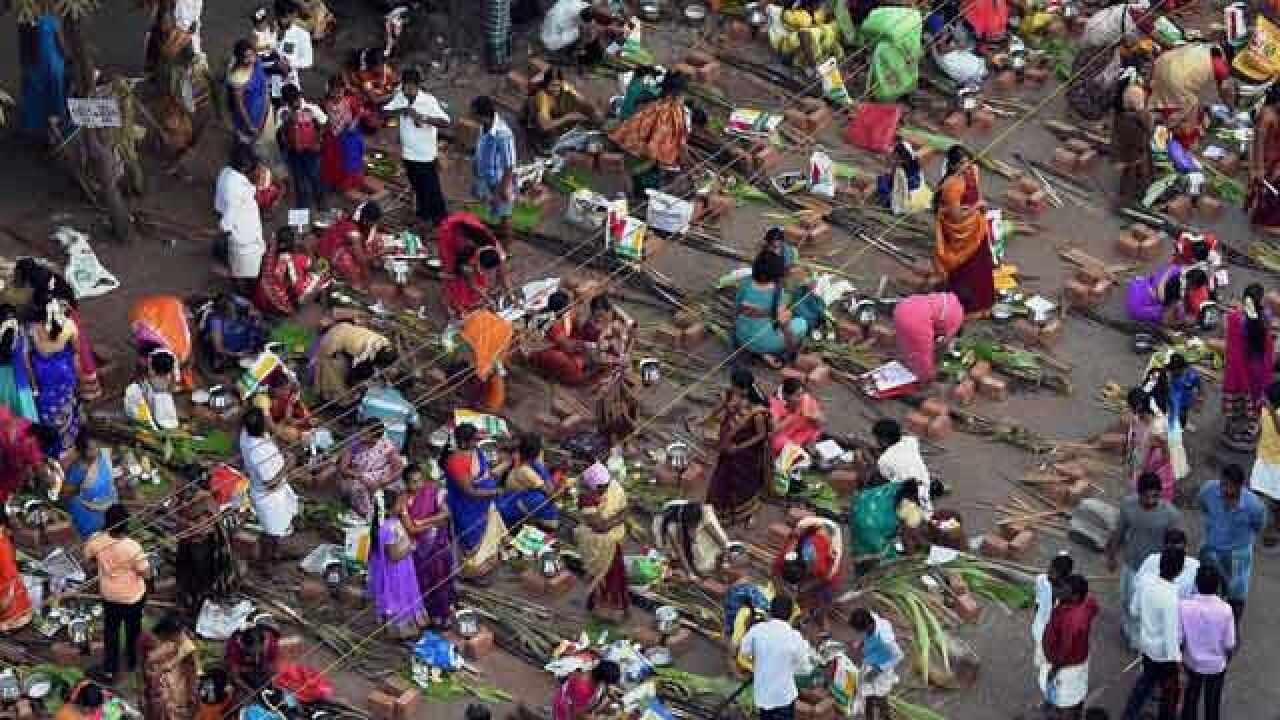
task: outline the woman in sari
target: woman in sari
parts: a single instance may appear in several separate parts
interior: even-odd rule
[[[253,405],[263,411],[270,434],[290,445],[307,440],[312,432],[319,424],[302,398],[302,390],[296,378],[290,373],[277,369],[266,378],[260,387],[265,386],[265,392],[260,391],[254,395]]]
[[[349,193],[363,189],[365,169],[364,161],[365,145],[360,123],[361,101],[340,76],[334,75],[328,81],[327,94],[321,104],[329,119],[321,151],[321,179],[326,187],[341,193]]]
[[[946,171],[935,198],[936,217],[934,258],[936,267],[944,277],[946,289],[958,296],[968,317],[986,317],[995,301],[994,264],[990,246],[989,228],[980,191],[977,167],[968,151],[960,145],[954,145],[948,150]]]
[[[574,387],[582,384],[586,380],[587,360],[586,344],[578,336],[571,299],[568,293],[558,289],[548,299],[545,311],[546,323],[543,338],[547,346],[528,355],[528,362],[544,376],[563,386]]]
[[[761,496],[772,477],[773,465],[769,439],[771,426],[768,402],[757,386],[751,372],[746,367],[733,370],[730,385],[720,406],[711,415],[720,417],[717,464],[709,482],[706,502],[714,507],[719,518],[729,528],[749,525],[761,504]]]
[[[1220,439],[1223,445],[1234,451],[1247,452],[1252,450],[1258,438],[1260,412],[1264,404],[1265,393],[1272,380],[1275,363],[1275,338],[1263,306],[1264,286],[1254,283],[1245,289],[1241,306],[1228,311],[1224,327],[1225,361],[1223,370],[1221,410],[1223,418],[1223,427]]]
[[[40,14],[28,23],[23,23],[18,27],[23,71],[20,111],[22,129],[37,136],[43,141],[48,140],[51,120],[62,124],[67,118],[66,91],[67,87],[65,51],[66,45],[62,34],[60,21],[55,14]]]
[[[622,619],[629,615],[629,597],[622,545],[626,535],[627,497],[624,488],[612,479],[609,470],[602,464],[597,462],[586,469],[581,478],[582,490],[578,503],[581,521],[576,530],[576,545],[582,556],[584,571],[590,590],[587,602],[587,610],[598,616]]]
[[[751,277],[743,280],[737,292],[733,336],[734,344],[764,358],[772,367],[779,367],[798,352],[802,341],[822,318],[825,310],[821,297],[802,289],[800,298],[794,298],[784,285],[787,269],[784,258],[776,253],[762,251],[753,262]]]
[[[298,249],[296,232],[293,227],[285,226],[276,231],[274,245],[264,256],[260,272],[253,295],[253,303],[261,312],[278,317],[291,316],[319,290],[327,284],[327,276],[312,271],[310,254]]]
[[[1117,202],[1121,205],[1131,203],[1141,198],[1154,179],[1155,170],[1152,158],[1151,145],[1154,128],[1154,119],[1146,107],[1146,91],[1139,83],[1125,86],[1120,96],[1120,106],[1115,114],[1112,126],[1111,159],[1116,164],[1120,177]]]
[[[948,342],[957,335],[965,319],[964,308],[959,299],[953,292],[912,295],[898,303],[894,310],[894,326],[898,360],[908,367],[921,383],[931,383],[937,376],[936,352],[940,342]]]
[[[311,359],[311,368],[314,388],[321,399],[328,403],[354,404],[359,398],[352,395],[352,390],[371,378],[377,370],[388,368],[395,364],[397,357],[396,351],[387,338],[373,330],[347,322],[339,322],[330,327],[319,340]]]
[[[400,77],[381,48],[362,48],[354,52],[346,76],[348,86],[358,92],[361,102],[359,115],[362,127],[367,132],[375,132],[383,126],[384,122],[381,108],[390,102],[394,96]]]
[[[803,382],[797,378],[789,377],[784,380],[775,396],[770,399],[770,411],[774,426],[771,442],[772,453],[776,456],[788,445],[804,448],[815,442],[822,436],[824,417],[820,403],[804,386]]]
[[[1167,400],[1168,394],[1157,382],[1150,390],[1143,388],[1134,388],[1130,390],[1127,400],[1129,411],[1126,440],[1126,471],[1129,489],[1137,488],[1139,478],[1148,472],[1160,478],[1162,496],[1172,502],[1175,486],[1175,476],[1168,443]]]
[[[60,301],[51,298],[44,305],[40,317],[32,317],[27,324],[27,350],[25,359],[40,422],[57,429],[58,441],[47,450],[51,456],[61,459],[73,449],[79,432],[79,404],[77,389],[79,380],[75,352],[78,328],[64,313]]]
[[[0,406],[0,504],[26,485],[37,471],[44,467],[52,471],[57,465],[57,458],[46,458],[46,448],[60,440],[56,429],[43,425],[36,425],[24,418],[15,416],[6,408]]]
[[[201,673],[198,649],[175,615],[167,615],[160,619],[148,634],[144,634],[138,647],[141,656],[143,716],[146,720],[187,720],[195,714],[197,703],[197,681]]]
[[[0,633],[8,633],[26,626],[32,618],[32,608],[25,584],[16,564],[16,557],[8,527],[8,520],[0,506]]]
[[[598,400],[599,429],[607,435],[612,442],[619,443],[631,434],[637,421],[638,402],[635,391],[639,380],[631,368],[630,357],[636,324],[622,309],[613,305],[605,295],[596,295],[589,303],[589,315],[577,331],[577,337],[589,347],[586,371],[593,385],[593,393]]]
[[[1272,235],[1280,234],[1280,85],[1274,84],[1267,91],[1265,103],[1257,114],[1253,141],[1250,146],[1249,161],[1249,192],[1245,207],[1249,214],[1250,226]]]
[[[449,525],[450,519],[445,488],[428,478],[419,465],[411,465],[404,471],[404,482],[410,498],[400,514],[400,520],[414,541],[414,567],[428,626],[446,627],[451,623],[457,596],[453,575],[454,568]]]
[[[75,351],[77,367],[80,379],[78,393],[83,400],[92,401],[101,397],[102,391],[97,372],[96,361],[88,333],[85,332],[78,299],[74,290],[59,270],[36,258],[26,257],[15,263],[14,282],[19,288],[17,295],[25,298],[25,304],[42,306],[55,299],[61,304],[63,313],[73,322],[77,330]]]
[[[596,716],[607,709],[610,689],[621,682],[621,669],[617,663],[607,660],[599,660],[593,667],[574,671],[558,685],[553,696],[551,707],[552,720],[585,720]]]
[[[428,618],[423,606],[414,560],[414,540],[400,518],[408,513],[409,496],[388,488],[379,491],[371,526],[368,581],[369,591],[379,622],[387,623],[394,634],[403,638],[416,638]]]
[[[110,447],[96,448],[96,454],[87,434],[82,434],[77,441],[77,457],[66,473],[63,488],[64,505],[82,541],[104,528],[106,509],[119,501],[115,484]]]
[[[1194,322],[1203,302],[1209,299],[1208,274],[1201,268],[1187,268],[1176,264],[1170,264],[1147,275],[1135,277],[1129,281],[1126,296],[1126,306],[1130,319],[1137,322],[1174,326]]]
[[[370,199],[358,204],[350,217],[345,217],[334,224],[321,235],[317,248],[317,254],[327,260],[336,275],[357,288],[364,288],[368,286],[370,266],[382,252],[382,242],[379,224],[381,217],[381,207]]]
[[[628,154],[628,169],[633,181],[632,192],[638,198],[643,198],[647,189],[661,187],[664,170],[677,168],[686,154],[692,114],[687,107],[684,92],[687,78],[676,72],[669,72],[663,77],[661,98],[645,103],[632,115],[621,122],[608,136]]]
[[[0,407],[6,408],[14,415],[32,421],[39,419],[25,362],[25,337],[13,305],[0,305]]]
[[[877,198],[896,215],[907,215],[922,211],[932,206],[933,192],[925,179],[917,156],[913,147],[905,140],[899,138],[894,147],[894,166],[889,172],[877,178]]]
[[[398,494],[404,491],[400,481],[405,462],[394,442],[386,436],[382,420],[369,418],[360,424],[357,438],[346,449],[339,462],[339,470],[341,474],[341,489],[356,513],[365,518],[370,518],[373,510],[373,493],[383,489],[394,489]]]
[[[240,39],[234,45],[232,64],[227,73],[228,99],[233,131],[239,141],[252,146],[259,157],[269,165],[278,165],[279,151],[276,140],[274,113],[270,104],[268,80],[257,51],[249,40]]]
[[[844,547],[843,535],[837,523],[825,517],[809,516],[798,522],[774,559],[773,575],[781,579],[784,587],[789,587],[799,607],[815,621],[817,630],[822,631],[825,626],[825,612],[832,602],[841,578]]]
[[[168,295],[141,297],[130,310],[129,319],[133,335],[134,345],[140,360],[149,358],[156,349],[163,349],[173,355],[182,371],[182,385],[189,388],[192,383],[189,366],[192,353],[192,340],[186,307],[179,297]]]
[[[665,504],[659,514],[654,517],[652,531],[656,546],[675,561],[676,567],[694,579],[714,576],[727,562],[725,553],[730,544],[730,539],[720,524],[713,506],[696,501],[684,500],[674,500]]]
[[[505,492],[497,501],[500,512],[507,527],[514,528],[526,522],[531,522],[541,528],[551,530],[558,526],[559,512],[554,502],[555,487],[552,474],[546,465],[543,457],[541,437],[530,434],[520,438],[516,451],[506,465],[495,471],[495,475],[502,476]]]
[[[464,346],[461,360],[451,365],[449,375],[453,379],[469,372],[470,376],[463,393],[469,403],[484,412],[493,413],[500,412],[505,405],[505,365],[514,333],[513,327],[509,321],[487,310],[482,310],[468,315],[463,323],[460,335]]]
[[[453,447],[447,450],[441,464],[448,488],[448,510],[453,521],[454,533],[463,563],[462,574],[464,578],[479,580],[494,570],[499,562],[498,554],[507,530],[495,502],[502,493],[497,479],[492,476],[487,456],[476,447],[478,431],[473,425],[463,423],[454,430]]]
[[[478,310],[494,305],[497,297],[493,290],[501,290],[501,278],[503,271],[504,255],[497,247],[483,247],[465,246],[458,251],[448,277],[442,284],[443,299],[451,317],[464,317]]]

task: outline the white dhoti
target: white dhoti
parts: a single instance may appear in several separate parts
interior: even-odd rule
[[[1071,708],[1083,703],[1088,693],[1089,675],[1088,661],[1078,665],[1063,667],[1057,673],[1052,684],[1048,682],[1049,667],[1048,662],[1041,666],[1039,684],[1046,700],[1051,706],[1062,708]]]
[[[273,537],[284,537],[292,533],[292,522],[299,510],[298,496],[287,482],[282,484],[276,489],[261,493],[251,493],[250,500],[254,511],[263,533]]]

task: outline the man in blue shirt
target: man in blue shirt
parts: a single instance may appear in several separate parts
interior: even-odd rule
[[[1241,619],[1248,590],[1252,566],[1254,544],[1267,522],[1267,512],[1261,500],[1245,486],[1245,474],[1240,465],[1232,463],[1223,468],[1221,480],[1213,480],[1203,484],[1197,501],[1204,518],[1204,542],[1200,554],[1202,565],[1216,568],[1225,581],[1226,596],[1234,611],[1237,626]]]
[[[473,99],[471,106],[472,113],[483,128],[483,133],[478,137],[474,158],[474,195],[486,205],[489,212],[500,224],[500,237],[503,247],[511,247],[511,216],[514,208],[517,190],[514,180],[514,170],[517,162],[514,135],[505,121],[497,112],[492,98],[482,95]]]
[[[358,414],[361,421],[372,418],[383,422],[386,437],[404,454],[410,427],[418,427],[420,420],[417,410],[396,387],[384,381],[370,385],[360,403]]]

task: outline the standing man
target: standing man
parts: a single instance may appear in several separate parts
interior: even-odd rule
[[[1037,669],[1046,664],[1043,642],[1046,629],[1057,600],[1064,595],[1066,579],[1072,575],[1074,567],[1073,559],[1065,552],[1057,555],[1051,559],[1046,572],[1036,576],[1034,582],[1035,611],[1031,628],[1033,643],[1033,663]]]
[[[1232,463],[1223,468],[1221,480],[1212,480],[1203,484],[1197,501],[1204,520],[1204,543],[1200,552],[1201,564],[1215,568],[1223,578],[1225,595],[1234,612],[1237,629],[1241,621],[1251,576],[1254,544],[1267,522],[1267,512],[1261,500],[1249,489],[1245,487],[1245,472],[1239,465]]]
[[[474,158],[475,180],[473,190],[476,197],[486,204],[491,214],[500,224],[500,240],[504,248],[511,246],[511,217],[515,204],[516,190],[514,180],[514,171],[517,161],[514,137],[508,125],[497,112],[493,101],[490,97],[481,95],[472,100],[472,113],[484,129],[478,140]]]
[[[1196,577],[1201,563],[1195,558],[1186,556],[1188,542],[1186,535],[1180,528],[1170,528],[1165,535],[1163,548],[1160,554],[1154,554],[1147,557],[1138,569],[1138,575],[1149,574],[1158,575],[1162,554],[1169,552],[1177,552],[1179,556],[1183,558],[1182,568],[1173,582],[1178,589],[1180,598],[1188,598],[1196,593]]]
[[[328,124],[328,118],[322,109],[305,99],[296,85],[284,85],[282,92],[284,110],[281,114],[280,139],[295,196],[295,208],[304,209],[326,209],[325,194],[320,174],[323,125]]]
[[[755,706],[760,709],[759,720],[793,720],[798,691],[794,676],[807,674],[811,668],[812,649],[809,643],[789,622],[794,613],[794,604],[790,598],[780,595],[774,597],[770,605],[770,619],[756,624],[745,634],[741,642],[739,657],[751,661],[753,671],[753,694]]]
[[[1182,559],[1177,551],[1168,551],[1161,554],[1159,575],[1139,575],[1135,581],[1135,588],[1130,611],[1138,620],[1138,643],[1142,658],[1142,671],[1129,697],[1122,720],[1138,720],[1154,689],[1161,685],[1158,720],[1173,720],[1177,698],[1176,689],[1181,658],[1181,632],[1178,589],[1174,583],[1182,567]]]
[[[1043,641],[1044,662],[1040,669],[1039,681],[1050,711],[1049,717],[1058,720],[1076,720],[1080,717],[1089,684],[1089,646],[1092,623],[1099,612],[1098,602],[1090,594],[1087,580],[1079,574],[1072,574],[1063,580],[1060,602],[1053,608],[1044,630]]]
[[[1121,502],[1117,527],[1108,544],[1108,567],[1113,573],[1119,565],[1121,585],[1121,609],[1123,616],[1122,630],[1131,647],[1136,648],[1136,620],[1130,613],[1137,571],[1148,556],[1161,551],[1166,531],[1181,524],[1180,512],[1161,497],[1161,480],[1155,473],[1143,473],[1138,478],[1137,493],[1129,495]]]
[[[1229,604],[1220,599],[1221,579],[1214,567],[1202,566],[1195,575],[1196,594],[1180,601],[1179,613],[1183,642],[1184,661],[1188,678],[1184,696],[1181,720],[1196,720],[1201,691],[1204,691],[1205,720],[1219,720],[1219,711],[1226,666],[1236,646],[1234,614]]]
[[[229,164],[220,171],[215,184],[214,208],[220,219],[219,227],[226,237],[226,259],[235,291],[245,297],[251,297],[253,288],[260,274],[261,263],[266,250],[260,211],[256,197],[257,189],[252,179],[259,162],[250,145],[237,143],[232,152]]]
[[[446,207],[438,172],[438,129],[450,127],[450,119],[436,98],[421,89],[423,78],[421,70],[411,66],[404,70],[401,77],[401,85],[390,102],[384,107],[384,111],[398,118],[398,129],[402,155],[407,178],[415,193],[417,216],[424,225],[435,226],[446,216]]]
[[[299,20],[299,8],[296,0],[277,0],[274,8],[278,26],[279,40],[276,49],[284,65],[282,74],[271,76],[273,98],[282,99],[283,86],[290,85],[302,88],[299,70],[311,68],[314,64],[314,51],[311,33]]]
[[[850,616],[850,625],[861,640],[862,660],[857,690],[864,700],[864,717],[868,720],[890,720],[888,697],[898,678],[894,670],[905,656],[896,641],[893,628],[889,621],[860,606],[853,610]]]

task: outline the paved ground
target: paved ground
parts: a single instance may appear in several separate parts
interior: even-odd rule
[[[1109,328],[1071,316],[1056,355],[1072,365],[1076,393],[1070,397],[1020,392],[1001,405],[981,405],[978,410],[993,417],[1013,419],[1053,439],[1085,439],[1114,423],[1115,417],[1095,403],[1094,392],[1104,381],[1132,382],[1140,361],[1129,352],[1129,338]],[[928,702],[952,720],[1031,717],[1038,700],[1031,681],[1027,612],[1010,616],[989,607],[980,624],[961,630],[983,661],[982,676],[976,688],[965,693],[929,693]],[[153,292],[187,293],[203,288],[208,279],[208,248],[200,241],[179,237],[173,246],[145,237],[126,249],[98,241],[101,258],[124,281],[124,288],[85,307],[95,339],[123,348],[124,312],[134,297]],[[0,138],[0,148],[11,160],[0,180],[0,224],[39,247],[55,222],[70,222],[84,228],[93,220],[71,185],[55,175],[21,138]],[[1280,661],[1280,635],[1267,619],[1280,582],[1273,557],[1263,554],[1258,560],[1243,649],[1228,674],[1225,718],[1279,718],[1280,688],[1267,678]],[[953,484],[955,502],[974,531],[987,527],[991,518],[972,503],[998,501],[1009,492],[1008,480],[1036,463],[1030,455],[958,433],[928,459]],[[1057,243],[1070,240],[1102,258],[1115,259],[1113,245],[1119,224],[1065,207],[1041,217],[1046,232],[1011,242],[1010,259],[1035,278],[1027,287],[1054,294],[1061,286],[1065,267],[1053,250]],[[1077,548],[1071,548],[1095,580],[1105,611],[1094,637],[1093,701],[1117,713],[1134,678],[1130,655],[1121,648],[1116,621],[1115,587],[1099,558]],[[203,141],[193,183],[157,182],[147,205],[194,224],[213,224],[209,210],[212,180],[225,146],[225,134],[214,128]],[[124,0],[110,0],[92,25],[105,65],[133,72],[140,64],[145,18]],[[1016,152],[1046,160],[1056,143],[1040,122],[1063,115],[1060,100],[1051,98],[1037,114],[1014,128],[1005,120],[994,134],[970,136],[970,145],[1009,161]],[[205,42],[214,66],[219,66],[256,2],[221,0],[206,6]],[[530,702],[540,702],[550,688],[546,677],[511,658],[499,657],[484,663],[490,680]],[[658,265],[687,288],[697,289],[729,266],[727,262],[674,245]],[[869,413],[903,414],[903,406],[889,404],[873,409],[841,387],[822,392],[836,430],[866,434]],[[843,264],[868,283],[897,268],[875,252],[862,254],[860,242],[838,236],[830,263]],[[1213,389],[1190,449],[1196,480],[1211,477],[1218,462],[1212,442],[1218,423]],[[463,60],[445,84],[433,79],[437,93],[460,107],[471,95],[495,83],[462,53]],[[753,250],[763,228],[775,222],[750,207],[738,210],[724,225],[724,243],[748,251]],[[338,45],[348,47],[368,41],[377,27],[377,17],[359,0],[338,5],[346,23]],[[662,60],[679,60],[681,45],[698,42],[697,34],[687,29],[652,31]],[[0,40],[0,83],[17,88],[13,34]],[[692,670],[716,671],[719,654],[702,645],[686,660]],[[1230,242],[1243,243],[1248,236],[1237,211],[1215,228]],[[869,169],[877,162],[848,151],[829,128],[818,139],[838,157],[858,158]],[[528,274],[554,260],[526,250],[518,272]],[[756,83],[730,79],[735,97],[759,98],[761,91]],[[450,184],[453,198],[463,195],[465,164],[458,157]],[[351,698],[363,698],[364,683],[344,675],[338,685]],[[668,388],[645,401],[650,412],[663,406],[676,389]],[[30,251],[6,235],[0,238],[0,254]],[[1121,291],[1115,291],[1105,311],[1110,317],[1122,317]],[[998,199],[1004,183],[989,176],[985,187],[988,200]],[[608,92],[604,79],[583,78],[596,95]],[[456,708],[432,706],[421,711],[419,717],[437,717]],[[534,395],[515,411],[520,416],[538,411]],[[1047,541],[1039,549],[1038,564],[1060,548]],[[1115,478],[1102,482],[1113,499],[1121,491]],[[1248,273],[1234,269],[1233,287],[1244,287]],[[1058,86],[1026,93],[1029,99],[1048,97]],[[330,67],[338,54],[330,48],[322,53]],[[1096,174],[1103,187],[1109,186],[1110,172]],[[309,89],[319,91],[320,78],[313,74]],[[800,167],[801,158],[791,157],[788,167]],[[572,609],[581,611],[581,598],[575,596]]]

